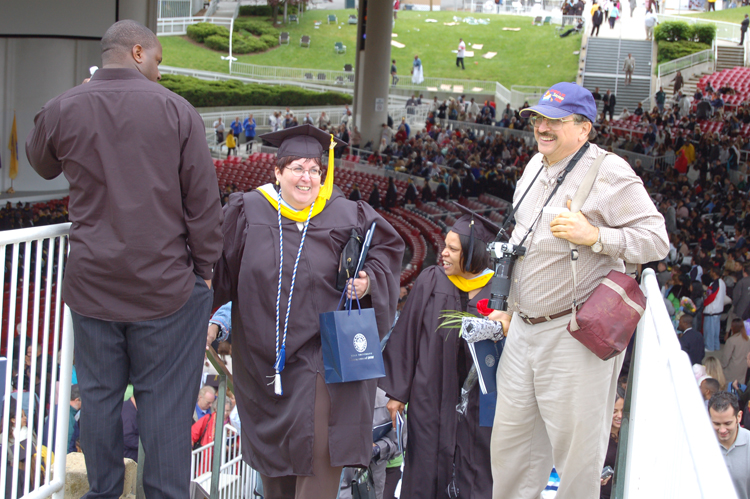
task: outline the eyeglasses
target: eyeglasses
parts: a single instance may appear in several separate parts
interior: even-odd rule
[[[295,177],[302,177],[306,173],[308,173],[311,179],[319,179],[322,174],[322,170],[318,168],[311,168],[309,171],[301,167],[290,168],[290,170]]]
[[[541,126],[542,122],[546,122],[548,128],[552,130],[560,130],[565,122],[573,122],[577,121],[574,118],[570,119],[550,119],[543,116],[537,115],[533,115],[528,119],[534,128],[538,128]]]

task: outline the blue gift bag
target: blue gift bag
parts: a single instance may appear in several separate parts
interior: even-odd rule
[[[362,309],[357,298],[357,308],[352,310],[352,300],[347,298],[345,309],[320,314],[320,326],[323,358],[325,369],[325,383],[336,383],[356,381],[385,377],[384,366],[374,309]]]
[[[481,391],[482,394],[492,393],[496,391],[496,377],[499,360],[504,346],[505,338],[500,339],[497,343],[489,339],[479,341],[472,343],[468,343],[470,352],[474,362],[478,370],[478,378]]]

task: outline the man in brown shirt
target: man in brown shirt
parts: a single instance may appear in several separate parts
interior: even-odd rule
[[[85,452],[90,490],[86,497],[117,498],[122,494],[124,473],[121,410],[126,383],[131,379],[139,411],[139,430],[145,453],[144,486],[147,497],[184,498],[189,496],[191,414],[199,387],[206,329],[212,300],[210,285],[214,265],[221,254],[221,210],[215,171],[208,151],[203,121],[190,103],[159,85],[162,48],[153,32],[129,19],[112,25],[101,40],[103,67],[85,83],[49,101],[37,115],[26,144],[28,161],[43,178],[51,179],[63,173],[70,183],[70,253],[65,271],[63,297],[72,312],[75,336],[75,359],[82,399],[81,439]]]
[[[516,214],[516,224],[510,243],[519,244],[526,233],[526,254],[518,260],[513,271],[508,306],[511,317],[496,311],[509,334],[498,365],[496,414],[492,437],[493,499],[537,499],[546,486],[553,463],[560,475],[559,499],[598,499],[601,473],[606,452],[617,380],[624,355],[603,361],[567,332],[575,291],[577,304],[584,303],[611,269],[625,271],[624,262],[644,263],[663,259],[668,254],[669,244],[664,222],[639,179],[624,160],[612,154],[603,160],[592,188],[580,212],[568,212],[569,203],[592,163],[605,151],[588,141],[596,115],[596,104],[590,91],[569,82],[552,86],[535,106],[521,111],[533,125],[540,153],[531,159],[517,185],[513,204],[529,189]],[[574,289],[570,242],[578,247],[577,267],[578,281]],[[562,173],[572,161],[575,165],[546,205]]]

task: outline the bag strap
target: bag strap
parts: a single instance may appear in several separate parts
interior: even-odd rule
[[[600,166],[607,155],[612,153],[606,152],[597,157],[588,170],[571,201],[570,212],[575,213],[579,212],[589,195],[599,171]],[[571,263],[573,275],[572,308],[571,331],[579,329],[576,319],[577,299],[577,268],[578,252],[577,245],[569,242],[571,253]]]

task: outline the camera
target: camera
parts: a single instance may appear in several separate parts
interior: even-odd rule
[[[519,256],[525,255],[526,249],[524,246],[514,245],[508,242],[500,242],[496,241],[488,244],[488,249],[493,264],[494,276],[492,277],[491,292],[488,307],[495,310],[506,311],[508,307],[507,300],[511,285],[511,276],[515,262]]]

